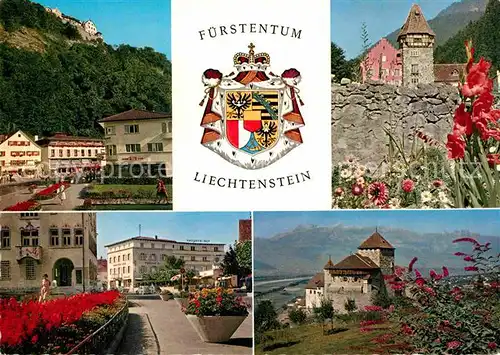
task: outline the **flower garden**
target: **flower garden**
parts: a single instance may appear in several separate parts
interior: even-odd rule
[[[107,322],[112,316],[118,312],[125,302],[117,291],[109,291],[100,293],[89,293],[54,299],[44,302],[33,300],[19,302],[14,299],[0,299],[0,354],[43,354],[47,353],[58,354],[66,354],[80,342]]]
[[[461,104],[456,108],[452,129],[445,142],[440,142],[421,131],[414,132],[415,138],[410,147],[405,140],[394,136],[389,130],[385,130],[388,137],[388,158],[372,169],[362,164],[354,157],[350,157],[334,167],[332,176],[333,198],[333,208],[392,208],[418,208],[422,209],[433,208],[496,207],[500,206],[500,182],[498,169],[500,165],[500,128],[498,122],[500,118],[500,109],[494,109],[493,80],[488,76],[492,65],[482,57],[476,64],[472,44],[468,42],[466,48],[468,60],[465,77],[460,87]]]
[[[208,289],[206,288],[198,292],[190,293],[187,306],[183,308],[183,312],[188,315],[195,315],[200,317],[207,316],[247,316],[248,314],[247,306],[240,297],[235,296],[231,289],[224,289],[219,287],[219,288]]]
[[[25,211],[36,211],[41,210],[42,206],[38,201],[42,200],[46,200],[55,198],[58,190],[63,183],[66,189],[70,186],[69,182],[63,182],[61,183],[55,183],[37,192],[33,195],[31,199],[19,202],[13,205],[7,207],[3,210],[6,211],[18,212]],[[29,190],[32,193],[36,190],[36,185],[30,185]]]

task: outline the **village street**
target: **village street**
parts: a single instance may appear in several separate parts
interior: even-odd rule
[[[204,355],[219,354],[252,354],[252,313],[248,317],[235,333],[227,344],[206,343],[202,341],[181,310],[180,303],[176,300],[163,301],[156,295],[142,297],[129,297],[132,304],[129,309],[129,322],[121,344],[116,353],[117,355],[158,354],[183,355],[200,354]]]

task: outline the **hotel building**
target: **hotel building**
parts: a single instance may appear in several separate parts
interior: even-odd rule
[[[126,165],[127,164],[144,164],[152,166],[156,166],[164,169],[167,176],[172,176],[172,120],[171,115],[157,112],[150,112],[142,110],[130,110],[125,112],[104,118],[99,121],[105,132],[106,158],[107,162],[114,164]]]
[[[43,138],[36,143],[41,146],[41,154],[42,160],[48,171],[59,173],[66,173],[79,171],[89,169],[98,169],[105,164],[104,159],[104,144],[102,139],[95,138],[71,136],[61,133],[47,138]]]
[[[17,173],[21,172],[30,173],[35,173],[41,161],[41,148],[28,135],[21,131],[18,131],[11,135],[0,135],[0,173]]]
[[[0,288],[39,288],[44,274],[48,275],[51,282],[55,281],[58,286],[79,289],[95,285],[97,278],[97,246],[96,215],[92,213],[2,213],[0,217]]]
[[[220,244],[201,241],[191,242],[180,242],[172,240],[155,237],[148,237],[138,236],[104,246],[107,248],[108,264],[108,288],[111,288],[120,286],[134,288],[141,282],[143,274],[154,272],[160,268],[164,263],[167,257],[172,255],[185,261],[185,269],[198,272],[212,269],[212,265],[221,262],[225,254],[225,244]]]

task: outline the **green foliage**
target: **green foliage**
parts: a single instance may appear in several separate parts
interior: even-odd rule
[[[464,42],[468,40],[472,40],[474,46],[478,57],[484,57],[492,62],[494,68],[500,68],[500,51],[497,49],[500,48],[500,15],[500,2],[496,0],[489,0],[485,13],[479,20],[472,22],[442,45],[436,48],[435,53],[435,61],[438,63],[463,63],[467,62],[467,58],[463,48]]]
[[[44,136],[63,131],[71,134],[98,137],[102,135],[102,129],[97,121],[103,117],[125,111],[132,108],[163,112],[171,112],[171,64],[164,54],[158,53],[151,48],[135,48],[128,45],[112,46],[101,43],[69,42],[78,38],[77,30],[70,25],[66,25],[39,5],[25,0],[1,0],[0,5],[0,23],[9,31],[15,31],[22,27],[32,28],[41,36],[43,43],[43,52],[34,52],[26,48],[14,48],[4,43],[0,43],[0,122],[0,132],[11,132],[15,128],[40,136]]]
[[[333,320],[334,314],[335,316],[335,311],[332,303],[330,299],[323,298],[321,301],[320,305],[313,308],[313,312],[317,320],[323,322],[328,319]]]
[[[298,325],[302,324],[306,321],[307,317],[307,315],[302,309],[298,308],[293,308],[288,312],[288,316],[291,322]]]
[[[366,79],[371,78],[371,74],[373,71],[373,64],[370,59],[368,55],[371,48],[371,44],[369,38],[366,22],[363,22],[361,28],[362,53],[360,57],[360,61],[363,67],[366,72]],[[359,73],[359,78],[361,79],[363,78],[362,73],[360,69],[358,69]]]
[[[180,269],[184,267],[185,261],[172,255],[167,255],[164,263],[156,272],[143,274],[143,280],[147,282],[151,282],[159,284],[169,284],[173,282],[169,280],[174,276],[180,274]],[[195,275],[191,270],[187,270],[185,277],[187,280],[183,283],[186,285],[188,285],[190,281]],[[176,281],[180,287],[182,284],[180,281]]]
[[[248,275],[252,273],[252,245],[251,241],[245,241],[240,243],[237,243],[235,248],[236,254],[236,258],[238,265],[239,270],[238,275],[243,276]]]
[[[355,299],[351,298],[348,298],[345,303],[344,306],[345,310],[350,313],[351,312],[355,311],[357,309],[357,305],[356,304]]]
[[[261,334],[264,332],[280,328],[280,323],[278,322],[276,310],[274,308],[273,303],[269,300],[264,300],[259,302],[256,308],[254,316],[254,322],[255,332]]]
[[[393,304],[392,300],[388,293],[386,288],[382,287],[381,289],[376,292],[373,293],[371,301],[373,305],[382,307],[383,308],[387,308],[392,304]]]
[[[351,62],[347,61],[345,57],[345,51],[339,46],[332,42],[331,45],[331,74],[335,75],[335,82],[339,82],[343,78],[347,78],[352,79],[353,75]]]
[[[225,276],[232,275],[239,275],[239,267],[237,257],[237,253],[235,249],[231,245],[229,249],[225,254],[221,264],[222,269]]]
[[[242,301],[240,297],[236,297],[234,293],[230,290],[219,288],[213,289],[204,289],[199,292],[193,293],[190,296],[190,300],[185,310],[185,313],[190,315],[205,316],[247,316],[248,314],[247,305]]]

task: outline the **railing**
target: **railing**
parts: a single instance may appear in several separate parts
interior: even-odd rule
[[[119,333],[122,327],[127,323],[129,311],[128,308],[128,302],[125,298],[125,305],[106,323],[93,333],[87,337],[65,355],[90,354],[101,354],[105,352],[114,339]]]

